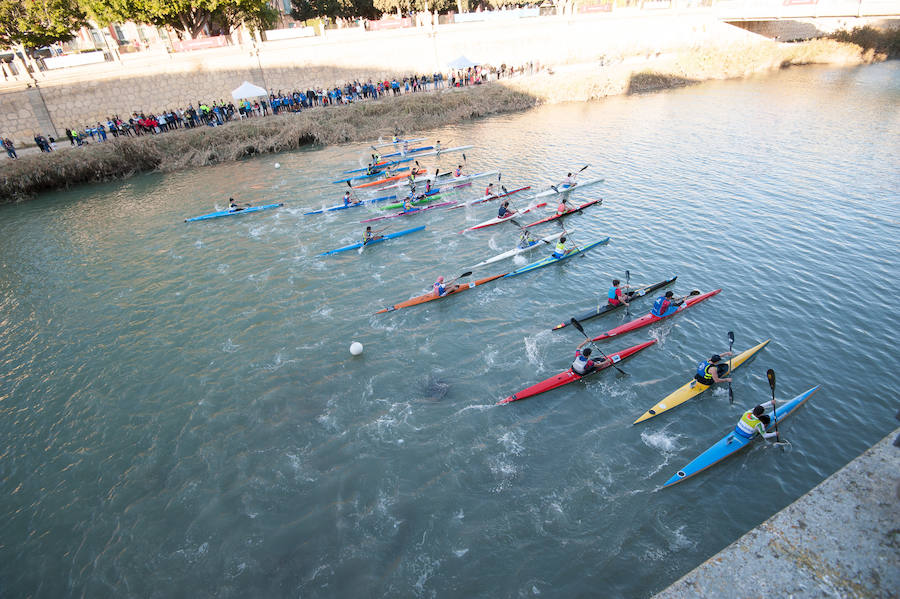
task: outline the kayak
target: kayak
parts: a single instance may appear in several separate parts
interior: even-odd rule
[[[366,243],[359,242],[346,246],[321,253],[319,256],[325,256],[360,248],[364,246],[368,247],[374,244],[423,230],[427,227],[424,226],[417,227],[397,232],[384,235]]]
[[[374,177],[382,174],[385,169],[389,167],[413,161],[413,158],[405,158],[398,160],[380,162],[372,166],[373,172],[360,175],[354,175],[349,178],[333,181],[333,183],[340,183],[357,179]],[[369,169],[369,166],[345,171],[341,174],[363,173]],[[410,167],[403,167],[403,170],[407,170]]]
[[[526,225],[522,228],[527,228],[553,221],[571,214],[575,212],[579,212],[585,208],[593,205],[602,203],[602,199],[595,199],[587,202],[579,206],[561,214],[555,214]]]
[[[406,174],[401,174],[395,175],[374,181],[370,181],[353,186],[353,188],[358,189],[376,186],[386,183],[388,183],[409,177],[412,174],[420,174],[425,172],[424,168],[419,170],[416,170]],[[398,187],[403,184],[387,187],[385,189],[392,187]],[[397,169],[400,170],[407,170],[405,169]]]
[[[476,280],[467,284],[461,284],[456,290],[447,292],[442,296],[437,296],[433,291],[426,294],[412,298],[389,307],[377,311],[376,314],[393,311],[399,309],[435,300],[444,298],[489,282],[500,278],[505,275],[501,274]]]
[[[604,340],[614,336],[627,333],[642,327],[647,326],[678,313],[700,302],[721,292],[721,288],[707,293],[688,297],[676,310],[662,317],[649,313],[637,319],[614,328],[590,340],[594,341]]]
[[[543,243],[545,244],[557,239],[565,233],[561,230],[560,232],[535,240],[531,240],[529,244],[524,248],[518,247],[483,261],[468,268],[474,269],[511,257],[530,251]],[[575,232],[572,229],[569,233]]]
[[[530,186],[527,186],[519,188],[500,194],[494,194],[480,198],[459,203],[450,209],[466,208],[466,207],[491,201],[502,198],[530,189]]]
[[[320,214],[325,212],[341,210],[362,206],[364,204],[375,203],[391,199],[396,199],[397,195],[390,195],[361,201],[358,203],[352,203],[345,205],[343,203],[328,207],[304,213],[306,215]]]
[[[504,275],[506,277],[510,277],[532,271],[550,264],[556,263],[574,256],[600,245],[603,245],[609,242],[610,238],[606,238],[589,243],[579,248],[574,248],[567,250],[563,256],[556,258],[551,255]]]
[[[665,281],[632,289],[630,293],[625,293],[627,301],[631,302],[635,298],[640,297],[672,283],[677,279],[677,275]],[[615,311],[625,306],[623,303],[615,306],[606,303],[574,318],[580,322]],[[552,330],[558,330],[567,326],[571,323],[571,320],[557,324]]]
[[[283,203],[276,203],[278,204],[273,204],[258,206],[252,206],[238,210],[232,211],[224,210],[186,219],[183,222],[189,222],[212,219],[220,217],[240,215],[248,213],[271,209],[283,206]]]
[[[438,175],[427,175],[425,170],[423,169],[416,174],[425,174],[425,176],[413,179],[415,184],[419,184],[429,180],[434,181],[439,180],[441,185],[452,183],[457,184],[499,174],[499,171],[489,171],[468,175],[464,175],[460,177],[452,177],[452,173],[449,172]],[[405,181],[401,181],[384,187],[384,190],[403,187],[409,183]]]
[[[596,178],[581,182],[577,182],[575,186],[571,186],[564,184],[557,186],[558,191],[553,190],[552,188],[537,194],[533,197],[539,198],[542,197],[546,197],[558,194],[565,193],[578,189],[596,184],[604,181],[604,178]]]
[[[389,215],[385,215],[371,218],[360,221],[362,223],[373,222],[388,219],[411,215],[430,210],[431,209],[452,205],[454,202],[450,201],[446,201],[437,204],[433,204],[419,208],[418,206],[411,209],[402,211]]]
[[[432,202],[442,198],[440,188],[436,188],[422,194],[418,194],[412,203],[415,205],[420,205]],[[379,207],[380,210],[394,210],[402,208],[405,203],[401,201]]]
[[[662,486],[667,487],[687,479],[714,465],[752,443],[760,435],[755,435],[751,440],[737,433],[733,429],[727,435],[680,470]],[[775,414],[766,430],[769,431],[773,429],[776,422],[780,423],[802,405],[819,389],[819,385],[784,403],[777,404]]]
[[[414,143],[427,140],[429,138],[413,138],[409,139],[399,139],[396,141],[384,142],[380,142],[369,146],[374,148],[392,146],[406,142],[410,143]]]
[[[392,157],[399,156],[409,155],[433,149],[433,146],[421,146],[419,147],[411,148],[404,152],[402,151],[403,150],[382,155],[382,158],[388,158]]]
[[[459,152],[473,148],[475,146],[469,145],[465,145],[453,147],[440,149],[422,153],[416,155],[416,158],[428,156],[438,156],[449,153]]]
[[[666,397],[636,420],[633,424],[637,424],[678,406],[708,389],[712,386],[703,384],[693,379]],[[767,340],[733,357],[730,362],[723,362],[730,367],[722,376],[726,376],[765,347],[771,340]]]
[[[498,402],[498,405],[528,398],[576,381],[603,370],[644,349],[656,343],[656,340],[651,340],[608,355],[612,362],[605,361],[594,370],[583,375],[578,374],[570,368],[566,371],[562,372],[510,396]]]
[[[460,234],[492,226],[509,220],[516,216],[530,212],[538,208],[546,206],[546,203],[544,202],[526,208],[522,210],[503,217],[495,217],[486,221],[465,229],[459,232]]]

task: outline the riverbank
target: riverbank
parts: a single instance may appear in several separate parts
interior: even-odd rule
[[[858,65],[886,59],[888,55],[874,47],[830,40],[816,40],[788,45],[767,41],[618,58],[548,69],[536,75],[502,80],[485,85],[393,97],[343,106],[311,109],[298,114],[280,115],[230,123],[221,127],[185,130],[160,135],[113,139],[106,143],[49,154],[33,154],[5,163],[0,178],[0,202],[19,201],[40,192],[66,188],[76,184],[106,181],[152,171],[169,172],[186,168],[244,159],[249,156],[292,150],[310,144],[330,144],[371,141],[396,129],[406,134],[476,118],[526,110],[542,103],[586,101],[613,95],[648,92],[692,84],[711,79],[735,78],[793,65],[814,64]]]
[[[748,589],[753,589],[753,596],[788,596],[798,599],[832,596],[893,598],[900,585],[900,563],[896,549],[900,520],[895,506],[899,497],[897,457],[899,450],[893,443],[900,433],[897,429],[809,492],[656,595],[654,599],[677,599],[683,597],[727,599],[745,597]]]

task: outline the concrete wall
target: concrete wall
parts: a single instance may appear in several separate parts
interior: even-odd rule
[[[325,37],[263,42],[258,50],[248,45],[177,54],[149,53],[123,55],[122,62],[83,66],[45,73],[38,83],[47,108],[47,118],[40,118],[33,108],[34,88],[24,90],[24,82],[0,83],[0,135],[31,144],[34,132],[60,137],[66,127],[81,127],[116,114],[126,118],[136,111],[154,112],[185,107],[192,103],[230,98],[230,90],[247,80],[271,90],[304,90],[310,86],[333,86],[356,78],[363,80],[399,74],[446,72],[445,64],[461,55],[492,64],[520,65],[532,61],[543,65],[588,62],[604,56],[628,56],[705,44],[726,44],[758,37],[718,21],[710,14],[669,14],[658,16],[581,16],[572,20],[555,17],[534,18],[503,24],[477,23],[377,32],[348,29],[331,32]]]

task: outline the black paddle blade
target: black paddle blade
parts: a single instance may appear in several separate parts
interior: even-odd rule
[[[626,278],[626,284],[630,279],[630,270],[626,270],[625,272]]]
[[[733,331],[729,331],[727,334],[728,340],[729,340],[729,344],[733,344],[734,342],[734,333]]]
[[[729,394],[729,399],[730,405],[733,405],[734,403],[734,397],[732,388],[729,384],[729,390],[728,388]]]
[[[569,322],[578,330],[583,334],[585,334],[585,332],[582,325],[578,322],[576,318],[572,317]]]
[[[460,275],[456,278],[462,278],[467,277],[473,274],[473,273],[471,270]]]
[[[689,296],[693,296],[700,295],[700,291],[698,290],[692,290],[689,294]]]
[[[501,185],[501,190],[505,193],[503,194],[509,195],[508,189],[504,187],[506,186]]]
[[[462,156],[464,160],[465,163],[467,161],[466,156],[463,152]]]
[[[774,394],[774,392],[776,385],[776,377],[774,369],[768,369],[766,373],[770,386]]]
[[[578,172],[581,172],[585,170],[589,167],[590,167],[590,164],[586,164],[585,166],[581,168]]]

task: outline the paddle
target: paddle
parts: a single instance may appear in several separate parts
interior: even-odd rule
[[[462,278],[467,277],[473,274],[473,272],[472,271],[468,271],[464,273],[455,278],[450,281],[445,283],[445,288],[454,283],[458,280]]]
[[[727,335],[729,342],[729,353],[733,352],[732,351],[734,339],[734,333],[730,330]],[[732,385],[731,381],[729,381],[728,389],[730,406],[734,404],[734,399]],[[732,366],[732,357],[730,354],[729,359],[729,375],[731,374]],[[773,381],[774,379],[774,372],[773,374]]]
[[[766,373],[772,393],[773,411],[773,418],[776,437],[776,444],[780,443],[777,425],[777,411],[775,403],[775,394],[776,378],[775,371],[770,368]],[[783,446],[781,451],[784,451]]]
[[[630,287],[630,270],[626,269],[625,273],[626,277],[626,290],[631,288]],[[630,312],[627,302],[625,308],[626,316],[630,316]]]
[[[591,166],[590,164],[587,164],[580,169],[575,173],[580,173],[582,172]],[[560,193],[556,185],[550,185],[550,187],[556,194]],[[575,186],[574,183],[570,188]]]
[[[624,375],[628,375],[623,371],[607,356],[593,343],[590,338],[585,332],[582,326],[573,316],[570,320],[571,324],[585,336],[590,342],[593,348],[602,356],[606,359],[610,360],[612,366]]]

